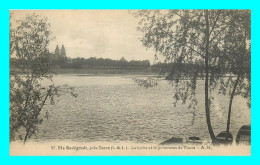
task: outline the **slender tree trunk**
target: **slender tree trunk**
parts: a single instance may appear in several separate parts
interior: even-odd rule
[[[228,114],[227,123],[226,132],[225,139],[227,143],[228,140],[228,136],[230,127],[230,123],[231,115],[232,107],[233,97],[234,99],[236,89],[242,73],[244,58],[246,51],[246,36],[247,34],[245,29],[244,40],[244,49],[241,60],[241,67],[233,89],[230,97],[229,107]]]
[[[38,110],[36,114],[35,112],[36,116],[35,114],[34,118],[37,118],[46,101],[49,95],[50,90],[49,89],[40,107],[39,112]],[[23,143],[25,144],[28,138],[30,129],[32,128],[30,126],[27,130],[26,128],[26,135],[24,139],[24,142]]]
[[[30,128],[27,130],[26,128],[26,136],[25,136],[23,144],[25,144],[28,138],[29,134],[29,132]]]
[[[236,80],[234,87],[232,91],[229,104],[228,116],[227,123],[226,132],[225,139],[227,143],[228,140],[229,130],[230,126],[230,122],[231,116],[232,107],[233,97],[234,99],[236,89],[241,75],[240,73]]]
[[[206,120],[208,128],[209,133],[213,143],[215,143],[216,139],[216,138],[213,131],[211,124],[210,115],[209,98],[209,90],[208,92],[209,84],[209,52],[209,25],[208,10],[205,11],[206,29],[206,35],[205,33],[206,40],[206,44],[205,61],[205,74],[206,72],[205,81],[205,104]]]

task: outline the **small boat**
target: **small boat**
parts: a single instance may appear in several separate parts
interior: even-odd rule
[[[219,144],[232,144],[233,140],[233,136],[229,131],[227,142],[226,139],[226,131],[223,131],[219,133],[216,137],[216,142]]]
[[[244,125],[239,129],[236,139],[236,144],[249,144],[250,146],[251,142],[251,125]]]
[[[165,145],[174,144],[183,143],[183,138],[173,137],[172,138],[165,141],[159,144],[161,145]]]
[[[187,143],[198,144],[202,144],[202,140],[198,137],[194,136],[190,137],[189,136],[186,140]]]

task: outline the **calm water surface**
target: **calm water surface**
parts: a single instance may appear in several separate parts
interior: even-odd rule
[[[135,76],[116,76],[112,77],[72,75],[58,75],[53,78],[55,85],[69,84],[74,87],[78,97],[74,98],[69,95],[63,95],[59,97],[54,105],[47,104],[41,114],[43,117],[47,109],[49,112],[49,118],[45,120],[39,127],[39,132],[37,138],[32,139],[32,141],[65,141],[92,142],[101,141],[112,142],[116,142],[153,143],[158,143],[175,136],[179,137],[198,136],[205,140],[210,138],[208,132],[206,123],[204,106],[203,81],[199,81],[197,92],[198,101],[199,101],[194,124],[192,124],[193,110],[189,110],[186,105],[179,105],[174,108],[173,103],[173,99],[174,89],[164,80],[160,81],[158,87],[147,89],[137,86],[132,79]],[[233,107],[230,130],[235,138],[240,126],[250,123],[251,110],[247,107],[245,100],[238,96],[236,96],[233,103]],[[211,112],[212,123],[215,134],[225,130],[227,117],[228,97],[216,95]]]

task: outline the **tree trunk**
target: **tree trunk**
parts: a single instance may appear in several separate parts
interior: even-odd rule
[[[227,123],[226,132],[225,139],[227,143],[228,140],[228,136],[230,127],[230,123],[231,115],[232,107],[233,97],[234,99],[236,89],[240,78],[242,73],[244,58],[246,51],[246,38],[247,34],[245,29],[244,38],[244,51],[242,55],[241,62],[241,67],[233,89],[230,97],[229,107],[228,114]]]
[[[230,122],[231,114],[232,107],[233,97],[234,99],[236,89],[239,81],[240,77],[241,74],[240,73],[236,80],[234,87],[231,94],[229,105],[228,115],[227,124],[226,133],[225,137],[226,143],[228,140],[229,130],[230,126]]]
[[[209,90],[208,92],[209,84],[208,85],[209,77],[209,25],[208,10],[205,11],[206,30],[205,37],[206,35],[206,44],[205,61],[205,74],[206,72],[205,81],[205,104],[206,120],[208,128],[208,129],[212,142],[215,143],[216,139],[216,138],[213,131],[211,124],[210,115],[209,98]]]
[[[26,130],[26,136],[25,136],[23,144],[25,144],[28,138],[29,132],[29,130]]]

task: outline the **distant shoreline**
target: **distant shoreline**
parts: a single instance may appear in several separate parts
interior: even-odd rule
[[[146,69],[138,68],[121,68],[123,69],[117,68],[90,68],[82,69],[62,68],[56,68],[54,69],[50,69],[49,73],[55,75],[64,75],[68,74],[80,76],[113,76],[111,77],[118,76],[144,76],[155,77],[167,80],[167,75],[169,75],[169,72],[163,73],[159,73],[161,72],[157,70],[153,70],[150,68],[144,68]],[[13,70],[14,71],[18,69],[10,68],[10,74]],[[223,77],[230,77],[228,74]],[[237,76],[231,75],[231,77],[236,77]],[[199,80],[203,80],[204,79],[198,78]]]
[[[113,69],[109,68],[109,69],[104,68],[100,69],[101,68],[82,69],[76,69],[66,68],[60,69],[62,68],[58,68],[54,69],[50,69],[49,74],[52,74],[56,76],[61,75],[66,75],[85,76],[96,76],[111,77],[122,76],[133,77],[131,76],[138,77],[144,77],[142,76],[151,77],[155,77],[165,79],[165,78],[167,74],[165,74],[163,75],[158,72],[152,71],[149,69],[117,69]],[[10,73],[18,69],[10,68],[9,73],[10,71]]]
[[[105,69],[53,69],[49,72],[55,75],[66,74],[70,74],[87,75],[159,75],[159,73],[150,71],[149,69],[107,69],[103,68]]]

